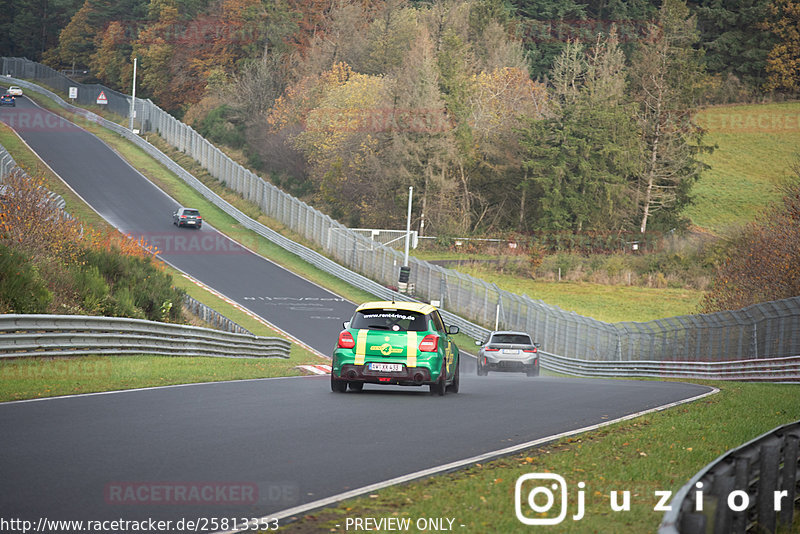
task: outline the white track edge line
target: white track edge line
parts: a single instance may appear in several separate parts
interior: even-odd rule
[[[718,388],[706,385],[712,390],[696,396],[628,415],[615,419],[577,429],[564,432],[505,448],[411,473],[338,494],[274,513],[260,518],[259,522],[268,520],[283,519],[307,512],[312,510],[329,506],[338,502],[392,486],[437,474],[457,469],[473,464],[507,455],[545,443],[582,433],[596,430],[600,428],[639,417],[648,414],[664,410],[701,399],[719,392]],[[246,529],[223,531],[214,534],[234,534],[248,531]]]

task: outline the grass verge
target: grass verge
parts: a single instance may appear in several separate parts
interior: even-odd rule
[[[22,358],[0,362],[0,402],[28,399],[180,384],[286,376],[290,374],[299,374],[291,367],[310,361],[294,355],[289,360],[277,359],[246,359],[139,355],[123,356],[90,356],[59,358]]]
[[[651,414],[558,441],[554,443],[448,474],[390,488],[318,511],[288,525],[280,530],[287,533],[345,532],[346,518],[409,518],[412,526],[407,532],[421,532],[415,526],[419,518],[451,518],[456,532],[473,533],[501,532],[505,533],[530,532],[532,528],[517,521],[514,506],[515,481],[519,476],[532,473],[554,473],[565,477],[568,489],[568,517],[561,525],[549,527],[548,532],[589,533],[638,533],[655,532],[664,514],[653,510],[658,501],[655,491],[676,491],[704,466],[726,451],[778,426],[800,419],[800,388],[796,385],[739,383],[708,383],[721,389],[720,393],[694,403]],[[610,509],[610,494],[618,490],[621,504],[624,491],[630,491],[630,511],[615,512]],[[578,482],[585,482],[585,517],[577,522],[571,519],[577,512]]]

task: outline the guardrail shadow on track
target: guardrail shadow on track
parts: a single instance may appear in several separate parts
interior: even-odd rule
[[[800,421],[779,427],[737,448],[727,452],[705,467],[678,491],[671,503],[671,511],[666,513],[659,529],[659,534],[728,534],[792,532],[793,521],[800,512],[800,458],[798,451],[800,440]]]

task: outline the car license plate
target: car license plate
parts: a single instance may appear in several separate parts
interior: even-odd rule
[[[503,349],[502,352],[504,354],[518,354],[519,351],[516,349]]]
[[[403,370],[403,364],[381,363],[369,363],[369,370],[373,371],[388,372],[399,372]]]
[[[187,224],[193,225],[194,223],[195,225],[195,221],[191,220],[186,222],[188,223]]]

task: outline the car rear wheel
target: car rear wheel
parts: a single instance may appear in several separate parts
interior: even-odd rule
[[[458,393],[460,385],[460,357],[458,363],[457,361],[456,369],[454,377],[453,382],[450,386],[447,386],[447,390],[452,393]]]
[[[484,367],[481,362],[481,358],[478,358],[477,363],[477,375],[480,376],[487,376],[488,372]]]
[[[342,380],[336,379],[332,372],[331,374],[331,391],[338,393],[342,393],[346,392],[348,384],[346,380]]]
[[[430,393],[434,395],[440,396],[444,396],[446,392],[446,365],[443,363],[442,369],[440,373],[439,378],[436,383],[430,385]]]

